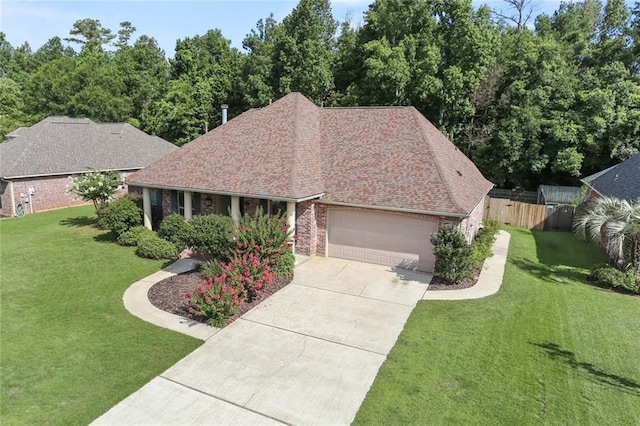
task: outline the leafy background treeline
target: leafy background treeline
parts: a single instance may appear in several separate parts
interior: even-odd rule
[[[475,8],[469,0],[378,0],[372,3],[357,29],[348,20],[341,23],[332,18],[330,0],[303,0],[279,23],[270,16],[260,20],[243,41],[243,50],[235,49],[219,30],[177,40],[173,57],[169,60],[151,35],[134,36],[136,29],[130,22],[122,22],[116,34],[93,19],[77,20],[66,39],[54,37],[34,52],[27,43],[13,47],[0,32],[0,138],[19,126],[28,126],[50,115],[85,116],[100,122],[127,121],[145,131],[182,145],[220,123],[220,104],[229,103],[231,117],[253,107],[261,107],[292,91],[299,91],[320,106],[389,105],[413,105],[464,151],[490,180],[502,187],[534,188],[539,184],[577,184],[579,178],[624,160],[640,150],[640,2],[630,6],[622,0],[565,2],[551,15],[540,15],[532,22],[526,20],[535,4],[522,0],[507,0],[511,13],[495,14],[486,6]]]

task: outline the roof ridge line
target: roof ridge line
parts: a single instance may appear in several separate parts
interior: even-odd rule
[[[297,186],[296,188],[297,182],[296,175],[297,169],[299,149],[300,149],[299,145],[300,123],[299,125],[300,120],[298,119],[300,115],[300,96],[295,96],[294,101],[294,114],[293,118],[294,122],[293,133],[293,161],[289,176],[290,182],[289,188],[294,192],[296,192]]]
[[[27,151],[30,151],[35,143],[34,139],[30,140],[27,138],[22,137],[22,140],[25,144],[19,155],[17,155],[11,165],[10,170],[12,172],[7,175],[10,176],[15,173],[15,169],[18,167],[21,162],[27,155]],[[26,133],[30,132],[35,125],[35,124],[25,129],[27,130],[24,132]],[[20,141],[20,138],[13,138],[13,141],[18,142]],[[7,173],[4,170],[3,173]],[[25,142],[25,138],[27,141]],[[5,141],[5,143],[9,141]]]
[[[453,195],[455,192],[449,181],[444,175],[440,157],[437,155],[432,155],[436,169],[442,183],[445,185],[447,197],[451,200],[452,204],[460,211],[467,213],[465,208],[461,207],[459,200]],[[429,152],[433,154],[433,150],[431,146],[428,142],[428,139],[424,128],[419,121],[419,117],[421,117],[425,120],[428,120],[414,107],[412,107],[412,116],[420,131],[422,142],[426,145]],[[444,135],[436,128],[442,135],[444,138]],[[431,123],[432,126],[436,126]],[[447,140],[450,144],[451,142]]]

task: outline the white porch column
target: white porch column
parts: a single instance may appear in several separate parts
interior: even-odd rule
[[[240,215],[240,200],[238,196],[232,196],[231,199],[231,216],[233,220],[236,225],[239,223]]]
[[[16,215],[16,206],[14,192],[13,181],[11,181],[9,182],[10,188],[11,202],[12,208],[12,216],[15,217]]]
[[[192,202],[192,195],[193,193],[189,191],[185,191],[184,194],[184,218],[188,220],[192,218],[192,213],[193,209]]]
[[[290,230],[294,233],[295,232],[296,210],[296,203],[294,202],[287,202],[287,221],[289,229]]]
[[[151,205],[150,192],[149,188],[143,187],[143,223],[146,228],[152,229],[152,219],[151,221],[152,216]]]

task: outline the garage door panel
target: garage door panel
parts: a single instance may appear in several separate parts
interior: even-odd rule
[[[328,252],[329,256],[385,265],[432,272],[434,259],[429,235],[437,230],[437,224],[433,221],[414,217],[390,214],[381,212],[374,212],[331,209],[329,213],[329,245]]]

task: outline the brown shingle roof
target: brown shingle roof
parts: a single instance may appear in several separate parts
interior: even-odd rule
[[[246,112],[133,175],[129,179],[130,184],[260,196],[271,198],[301,199],[324,193],[324,201],[387,208],[458,214],[468,214],[493,186],[480,173],[472,162],[465,156],[413,107],[383,107],[319,108],[299,93],[291,93],[267,107]]]
[[[50,175],[81,172],[89,169],[108,170],[129,170],[140,169],[178,148],[174,145],[156,136],[152,136],[126,123],[110,123],[98,124],[87,118],[73,118],[53,115],[28,128],[20,128],[7,135],[8,139],[0,145],[0,177],[6,178],[24,176]]]

